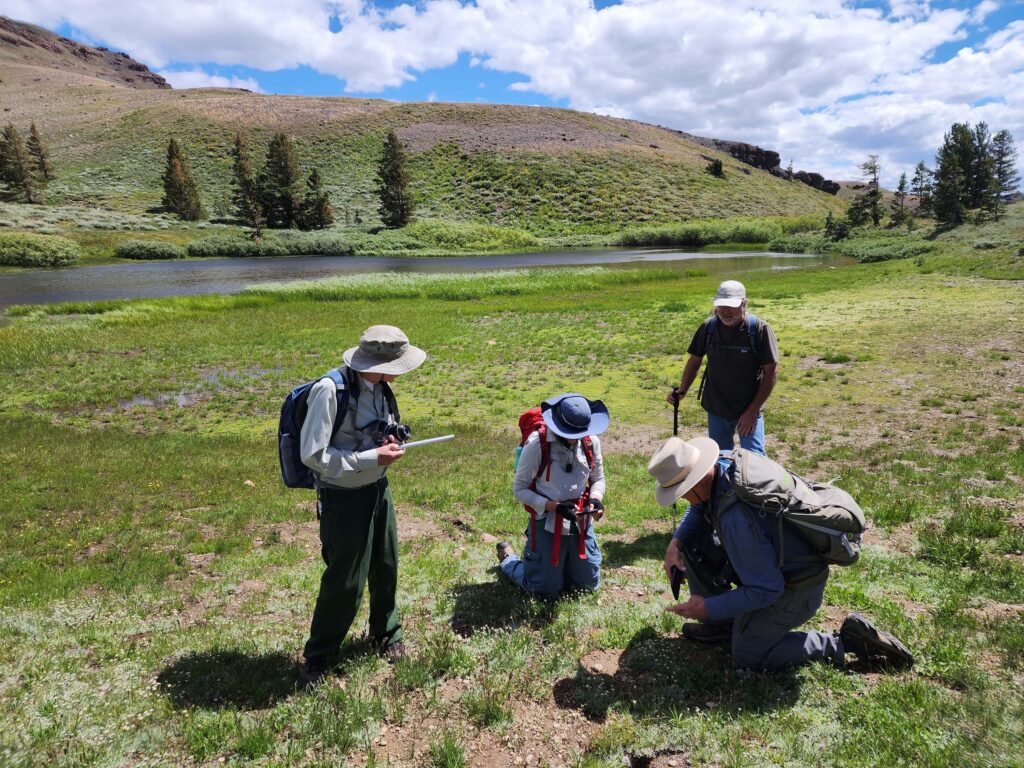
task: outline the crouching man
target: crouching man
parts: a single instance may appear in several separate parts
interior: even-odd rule
[[[548,400],[523,414],[520,424],[524,439],[513,482],[513,494],[526,508],[531,517],[521,560],[508,542],[498,542],[497,551],[501,572],[520,588],[546,598],[555,598],[563,589],[576,588],[595,591],[599,586],[601,557],[593,524],[603,516],[605,484],[601,446],[597,436],[607,429],[610,420],[603,402],[590,400],[570,392]]]
[[[702,436],[686,441],[673,436],[653,455],[647,470],[657,479],[656,498],[663,507],[685,498],[691,505],[665,553],[664,567],[671,580],[674,567],[689,583],[690,597],[686,602],[670,606],[666,609],[695,622],[683,625],[683,637],[701,643],[731,642],[733,659],[743,668],[778,669],[817,660],[843,667],[848,651],[863,659],[878,659],[893,668],[911,667],[914,659],[907,647],[893,636],[877,629],[860,614],[849,614],[838,633],[793,630],[813,617],[822,603],[829,570],[798,531],[739,499],[732,491],[735,465],[732,456],[719,454],[717,441]]]

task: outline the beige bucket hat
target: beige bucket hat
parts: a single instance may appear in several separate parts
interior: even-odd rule
[[[358,346],[346,350],[343,356],[344,361],[350,369],[363,373],[402,374],[412,371],[424,362],[426,354],[423,350],[411,345],[406,334],[396,327],[387,325],[375,325],[366,329],[362,335]]]
[[[646,470],[657,480],[656,499],[661,506],[670,506],[698,483],[714,465],[718,459],[720,450],[716,441],[707,437],[698,437],[685,441],[678,437],[673,436],[666,441],[651,458]]]

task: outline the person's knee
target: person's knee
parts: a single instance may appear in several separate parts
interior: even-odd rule
[[[763,667],[766,658],[770,649],[758,642],[755,638],[745,637],[741,634],[734,634],[732,645],[732,657],[737,666],[750,669],[759,669]]]

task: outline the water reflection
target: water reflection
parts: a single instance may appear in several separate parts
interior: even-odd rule
[[[622,268],[653,267],[684,270],[699,269],[714,274],[815,265],[834,262],[834,257],[755,252],[733,253],[690,252],[668,249],[619,250],[596,249],[588,250],[459,257],[292,257],[191,260],[165,262],[145,262],[0,274],[0,310],[15,304],[29,304],[237,292],[252,284],[320,278],[339,275],[387,272],[458,272],[516,268],[597,265]]]

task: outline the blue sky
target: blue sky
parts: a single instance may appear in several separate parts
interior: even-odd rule
[[[852,178],[867,152],[880,154],[884,179],[890,182],[920,159],[929,160],[952,121],[987,122],[995,130],[1006,128],[1024,141],[1024,0],[847,2],[832,0],[804,3],[791,0],[474,0],[420,0],[412,4],[389,0],[134,0],[131,13],[105,0],[0,0],[0,13],[44,26],[75,39],[125,51],[162,74],[176,87],[233,86],[270,93],[384,98],[403,101],[448,101],[523,104],[571,108],[651,122],[704,135],[744,140],[777,150],[796,166],[838,178]]]

